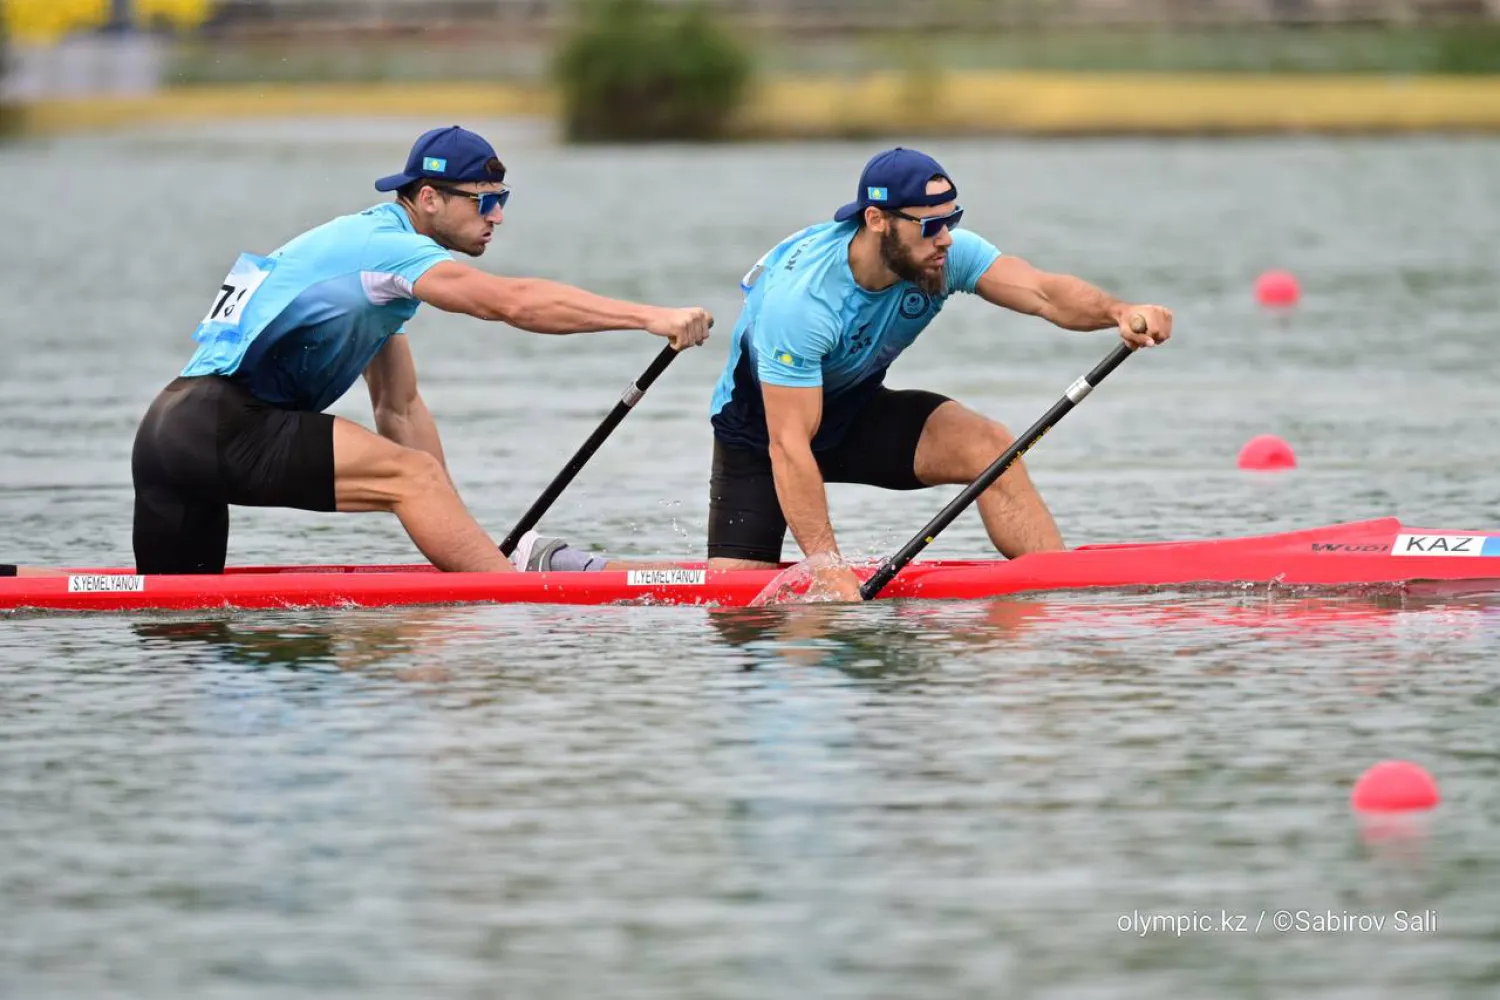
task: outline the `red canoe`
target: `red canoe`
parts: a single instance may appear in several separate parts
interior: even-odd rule
[[[1214,540],[1094,545],[1006,560],[912,562],[881,593],[880,598],[969,599],[1029,592],[1160,586],[1260,584],[1311,587],[1352,587],[1434,581],[1500,580],[1500,533],[1406,527],[1393,517],[1274,534]],[[75,569],[62,576],[0,579],[0,610],[104,611],[386,606],[489,603],[747,605],[774,579],[776,571],[707,572],[701,563],[682,563],[678,569],[623,572],[515,574],[441,573],[426,565],[237,567],[220,576],[139,576],[121,569]]]

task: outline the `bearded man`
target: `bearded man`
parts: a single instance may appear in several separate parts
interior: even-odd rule
[[[883,382],[888,367],[935,318],[949,296],[958,290],[1073,331],[1115,328],[1124,341],[1141,348],[1170,338],[1173,314],[1164,307],[1123,302],[1076,277],[1043,272],[959,226],[963,213],[954,179],[931,156],[900,147],[874,155],[862,171],[855,199],[826,222],[803,229],[768,251],[741,282],[746,298],[711,406],[714,437],[707,551],[710,569],[751,569],[777,566],[789,525],[823,591],[836,599],[859,600],[859,580],[841,559],[828,511],[825,482],[859,483],[897,491],[971,482],[1014,441],[1004,426],[936,392],[888,389]],[[991,543],[1007,557],[1064,547],[1058,527],[1019,461],[977,501]],[[1145,321],[1144,333],[1131,329],[1136,315]]]

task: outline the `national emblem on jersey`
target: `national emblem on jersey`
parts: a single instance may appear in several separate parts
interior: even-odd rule
[[[899,308],[900,315],[907,319],[916,319],[926,314],[931,306],[930,297],[924,292],[915,288],[906,291],[902,297]]]

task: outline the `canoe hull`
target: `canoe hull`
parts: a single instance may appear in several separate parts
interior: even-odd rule
[[[1362,587],[1430,581],[1500,580],[1500,533],[1409,528],[1392,517],[1267,535],[1212,540],[1092,545],[1061,552],[1031,554],[1014,560],[914,561],[880,594],[882,599],[972,599],[1033,592],[1166,586],[1279,584],[1290,587]],[[259,609],[517,603],[580,605],[625,604],[744,606],[777,577],[777,571],[707,571],[699,561],[670,571],[519,574],[441,573],[426,565],[237,567],[220,576],[135,576],[125,569],[74,569],[65,575],[0,580],[0,610],[101,611]]]

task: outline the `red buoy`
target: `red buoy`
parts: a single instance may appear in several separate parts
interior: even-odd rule
[[[1241,449],[1237,462],[1239,468],[1260,471],[1287,469],[1296,467],[1296,457],[1290,445],[1277,435],[1263,434],[1250,439]]]
[[[1255,292],[1258,302],[1265,306],[1278,306],[1282,307],[1294,305],[1300,300],[1300,286],[1294,275],[1282,270],[1271,270],[1260,274],[1255,285]]]
[[[1439,803],[1440,797],[1435,781],[1428,772],[1418,765],[1407,761],[1392,760],[1379,763],[1366,770],[1356,782],[1351,797],[1353,808],[1362,812],[1395,812],[1431,809]]]

